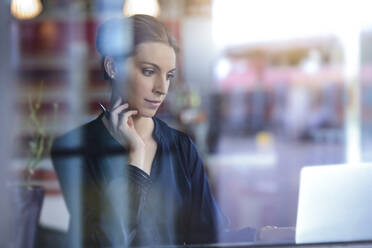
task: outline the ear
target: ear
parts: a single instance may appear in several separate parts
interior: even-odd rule
[[[116,70],[115,66],[114,61],[111,56],[106,56],[104,60],[104,67],[106,72],[109,76],[111,79],[115,79]]]

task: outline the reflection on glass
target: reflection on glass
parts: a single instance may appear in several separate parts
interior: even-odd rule
[[[42,10],[42,5],[40,1],[41,0],[12,0],[11,3],[11,12],[16,18],[21,19],[28,19],[33,18],[39,15]]]
[[[28,115],[28,93],[36,93],[40,82],[44,81],[45,94],[40,107],[40,114],[45,115],[46,133],[49,138],[55,129],[56,137],[52,154],[43,154],[31,182],[43,186],[45,191],[36,240],[38,247],[50,247],[50,241],[61,246],[92,244],[106,245],[128,242],[132,244],[201,243],[234,241],[259,242],[294,242],[294,230],[297,222],[300,179],[300,171],[304,166],[342,164],[352,161],[371,161],[370,94],[371,83],[369,9],[365,1],[356,1],[345,4],[328,1],[311,2],[218,0],[214,1],[156,1],[160,10],[158,17],[178,40],[179,51],[175,56],[167,46],[141,46],[134,49],[133,23],[123,21],[123,7],[140,1],[128,1],[67,2],[62,1],[45,4],[42,15],[28,21],[11,18],[11,49],[16,73],[14,82],[17,92],[14,102],[17,136],[11,162],[12,171],[21,182],[28,156],[27,149],[33,136],[30,127],[25,125]],[[128,144],[111,125],[115,119],[102,117],[100,103],[113,115],[115,108],[137,110],[146,115],[153,125],[139,130],[147,130],[141,137],[150,141],[147,146],[152,152],[141,160],[130,158]],[[102,23],[109,24],[101,42],[96,43],[97,32]],[[56,122],[52,119],[54,103],[59,106]],[[145,161],[147,165],[140,169],[134,165]],[[139,84],[126,84],[131,77]],[[114,16],[118,22],[105,22]],[[207,192],[207,197],[200,197],[199,192]],[[153,62],[158,55],[164,59]],[[124,102],[116,102],[121,96]],[[127,61],[124,56],[133,56]]]

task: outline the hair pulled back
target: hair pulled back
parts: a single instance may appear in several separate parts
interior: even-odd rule
[[[102,65],[106,56],[110,56],[115,60],[125,59],[135,53],[138,45],[145,42],[160,42],[168,45],[173,48],[176,53],[177,53],[179,49],[176,40],[173,35],[162,22],[155,18],[148,15],[139,14],[128,17],[110,19],[102,24],[98,29],[96,43],[96,47],[102,58]],[[104,77],[106,79],[110,79],[105,71]]]

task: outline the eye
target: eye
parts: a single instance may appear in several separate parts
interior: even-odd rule
[[[171,73],[172,74],[168,74],[167,76],[167,80],[170,80],[174,78],[175,76],[175,75]]]
[[[144,69],[142,69],[142,73],[144,76],[148,76],[148,77],[152,75],[154,72],[154,70],[146,68]]]

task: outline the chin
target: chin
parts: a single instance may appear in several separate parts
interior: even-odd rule
[[[139,114],[141,117],[145,117],[150,118],[154,116],[155,116],[155,115],[157,111],[157,109],[153,110],[150,110],[146,109],[141,111],[140,110]]]

